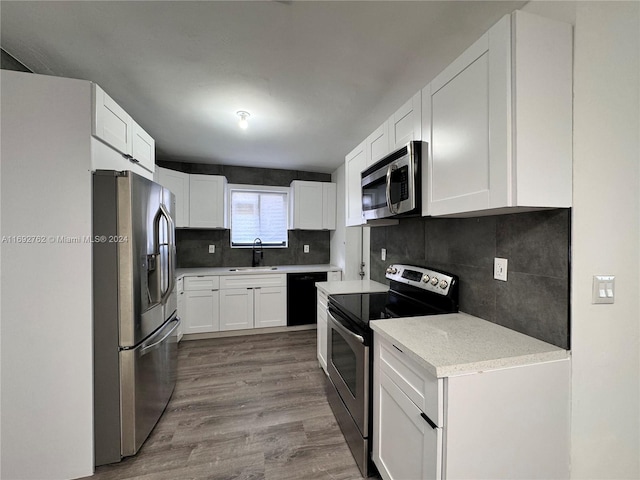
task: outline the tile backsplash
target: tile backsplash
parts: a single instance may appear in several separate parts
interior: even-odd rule
[[[230,230],[196,229],[176,229],[177,257],[177,268],[202,267],[241,267],[252,266],[252,248],[230,248]],[[322,173],[277,169],[270,169],[236,166],[188,163],[158,160],[158,166],[193,174],[224,175],[229,183],[253,185],[289,186],[292,180],[320,181],[331,182],[331,175]],[[289,230],[288,235],[288,248],[264,248],[262,265],[305,265],[330,263],[330,231]],[[209,245],[215,245],[215,254],[208,253]],[[303,245],[309,245],[309,253],[303,253]]]
[[[471,218],[419,218],[401,219],[399,225],[371,228],[371,279],[388,284],[384,274],[385,266],[392,263],[404,263],[434,267],[456,274],[460,279],[460,311],[468,313],[564,348],[569,348],[569,315],[570,209],[555,209],[543,211]],[[493,279],[493,262],[495,257],[508,258],[508,282]],[[381,260],[381,248],[387,248],[387,259]]]
[[[177,257],[177,268],[198,267],[244,267],[251,266],[252,260],[252,248],[230,248],[230,230],[176,229]],[[288,248],[264,248],[262,265],[297,265],[330,264],[330,231],[323,231],[289,230],[288,235]],[[208,253],[208,245],[215,245],[215,254]],[[309,245],[309,253],[303,253],[303,245]]]

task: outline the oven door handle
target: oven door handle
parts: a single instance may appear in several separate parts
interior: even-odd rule
[[[360,335],[356,334],[345,327],[332,315],[327,308],[327,313],[328,317],[332,320],[332,324],[338,330],[342,333],[355,339],[360,343],[364,344],[365,342],[364,338]]]

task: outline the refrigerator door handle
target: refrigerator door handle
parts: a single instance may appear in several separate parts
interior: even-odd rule
[[[175,317],[171,322],[175,322],[175,325],[159,340],[149,345],[143,347],[140,351],[140,356],[144,355],[149,351],[153,349],[164,342],[177,328],[181,322],[181,320],[179,317]]]
[[[156,220],[156,233],[155,237],[156,245],[156,255],[160,257],[160,237],[159,239],[160,218],[164,217],[167,223],[167,259],[168,263],[167,270],[168,279],[167,284],[167,288],[165,292],[160,291],[160,303],[165,304],[170,296],[175,286],[175,241],[174,224],[170,214],[167,210],[164,204],[160,204],[159,211]],[[161,281],[159,276],[159,281]]]

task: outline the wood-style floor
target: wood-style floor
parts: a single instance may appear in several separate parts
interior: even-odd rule
[[[362,478],[327,402],[325,391],[325,377],[316,360],[316,330],[180,342],[177,386],[166,411],[137,455],[116,464],[98,467],[91,480],[147,479],[151,480],[222,479],[259,479],[272,480],[343,479],[353,480]]]

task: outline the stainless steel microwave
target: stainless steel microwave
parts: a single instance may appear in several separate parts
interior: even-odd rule
[[[422,190],[421,181],[422,158],[427,153],[426,142],[413,141],[390,154],[361,172],[362,210],[363,216],[366,220],[404,216],[420,215]]]

